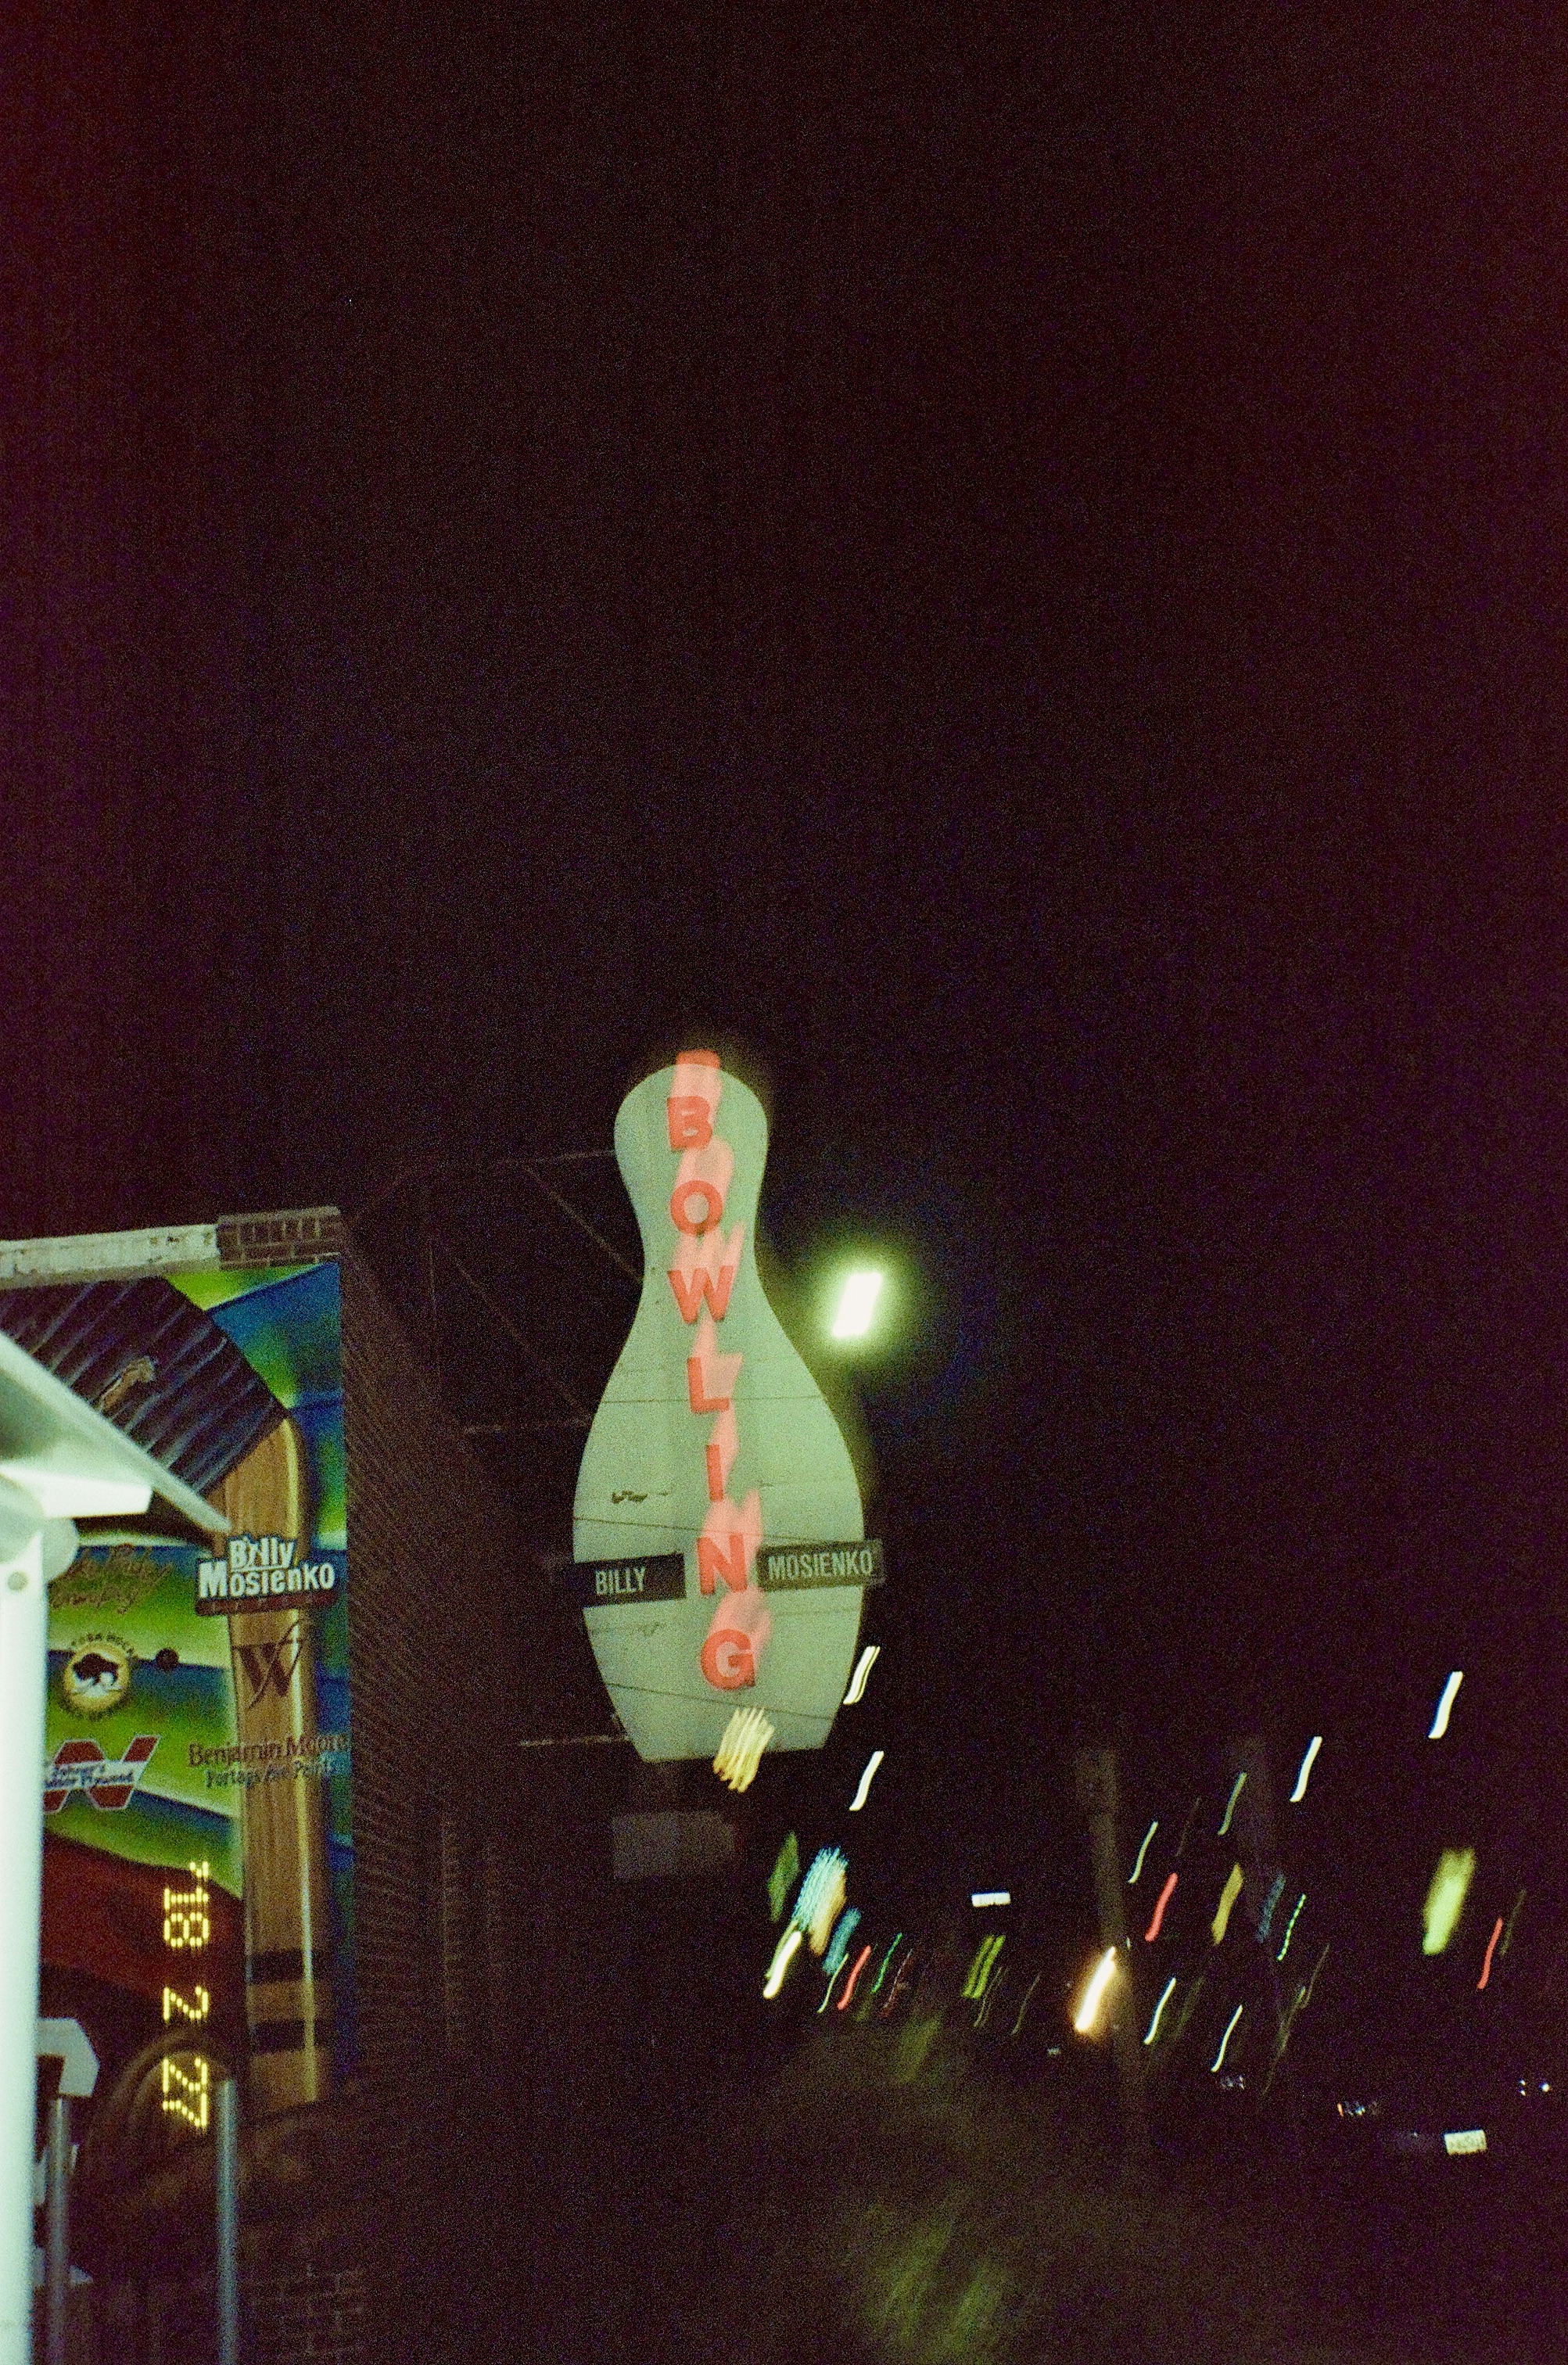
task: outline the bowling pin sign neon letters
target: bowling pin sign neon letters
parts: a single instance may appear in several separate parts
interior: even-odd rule
[[[686,1601],[590,1607],[584,1612],[600,1669],[632,1738],[644,1757],[713,1756],[741,1689],[767,1709],[783,1748],[821,1746],[841,1698],[859,1627],[858,1587],[818,1589],[809,1601],[762,1592],[755,1575],[761,1543],[862,1539],[863,1515],[849,1454],[830,1411],[764,1295],[755,1261],[755,1218],[767,1149],[767,1122],[756,1097],[708,1050],[690,1050],[630,1093],[616,1120],[616,1155],[644,1235],[644,1282],[637,1316],[588,1433],[575,1504],[574,1557],[578,1561],[679,1549],[688,1562]]]
[[[745,1242],[745,1226],[724,1231],[725,1195],[735,1172],[733,1149],[715,1129],[722,1088],[718,1055],[700,1051],[681,1056],[666,1105],[669,1147],[679,1158],[668,1205],[676,1237],[667,1279],[681,1320],[695,1329],[694,1349],[686,1361],[689,1407],[695,1418],[713,1424],[701,1442],[709,1508],[696,1543],[700,1592],[711,1597],[722,1586],[733,1596],[750,1593],[761,1532],[760,1496],[754,1487],[737,1508],[726,1491],[740,1449],[734,1393],[745,1355],[720,1351],[717,1326],[725,1320]],[[755,1599],[732,1606],[722,1594],[698,1661],[704,1679],[720,1691],[751,1687],[772,1625],[767,1604],[758,1593]]]

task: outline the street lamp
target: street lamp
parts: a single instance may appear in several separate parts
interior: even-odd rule
[[[50,1581],[70,1565],[77,1552],[76,1518],[141,1515],[155,1493],[208,1533],[227,1532],[226,1519],[0,1331],[0,2365],[28,2365],[31,2353],[32,2214],[42,1837],[41,1779],[44,1749]]]
[[[883,1285],[884,1276],[880,1270],[858,1269],[848,1273],[842,1283],[837,1307],[831,1328],[831,1335],[836,1341],[864,1338],[870,1329],[875,1309]]]

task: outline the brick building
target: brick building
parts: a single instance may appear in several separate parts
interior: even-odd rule
[[[46,1833],[45,2008],[83,2017],[105,2061],[105,2084],[84,2119],[80,2214],[99,2354],[170,2365],[207,2353],[211,2264],[206,2052],[241,2077],[243,2103],[241,2279],[254,2365],[431,2365],[517,2353],[510,2336],[540,2103],[529,2064],[554,2009],[554,1931],[571,1923],[580,1832],[602,1836],[626,1753],[601,1748],[579,1774],[522,1745],[583,1723],[581,1627],[546,1586],[534,1541],[479,1467],[336,1210],[254,1216],[175,1230],[0,1245],[0,1324],[180,1473],[230,1512],[235,1533],[276,1529],[275,1547],[231,1546],[232,1566],[275,1556],[278,1591],[299,1546],[347,1597],[342,1630],[319,1614],[313,1651],[298,1605],[191,1601],[191,1571],[213,1568],[214,1541],[170,1530],[84,1536],[51,1631],[51,1718],[83,1716],[80,1636],[96,1637],[93,1670],[125,1663],[124,1719],[168,1732],[130,1816],[95,1822],[84,1792]],[[191,1966],[156,1958],[156,1887],[196,1831],[201,1862],[203,1910],[234,1923],[235,1990],[226,2006],[212,1968],[210,2032],[157,2026],[209,1991],[169,1983]],[[117,1889],[120,1923],[151,1897],[143,1949],[110,1965],[86,1906],[88,1857]],[[218,1814],[185,1769],[232,1763],[247,1787]],[[255,1511],[292,1452],[302,1471],[295,1514]],[[286,1928],[255,1866],[298,1844],[299,1870],[272,1886],[296,1921]],[[260,1761],[282,1754],[324,1776],[263,1788]],[[157,1608],[182,1603],[181,1647],[153,1653]],[[186,1740],[191,1717],[229,1714],[228,1741]],[[245,1868],[227,1897],[218,1849],[233,1834]],[[293,1644],[297,1701],[284,1699],[282,1634]],[[241,1668],[262,1675],[249,1726]],[[113,1715],[86,1729],[115,1756]],[[212,1373],[237,1373],[220,1405]]]

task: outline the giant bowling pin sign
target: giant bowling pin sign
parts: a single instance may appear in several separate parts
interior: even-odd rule
[[[645,1272],[638,1311],[590,1428],[575,1496],[574,1558],[581,1565],[680,1553],[684,1564],[684,1597],[594,1602],[584,1612],[597,1663],[623,1725],[644,1761],[713,1756],[737,1705],[764,1709],[781,1750],[821,1747],[842,1699],[858,1636],[863,1590],[852,1583],[782,1592],[760,1588],[756,1556],[763,1546],[855,1542],[865,1536],[862,1506],[849,1452],[831,1411],[766,1297],[756,1265],[753,1236],[768,1135],[761,1104],[709,1050],[690,1050],[633,1088],[618,1112],[614,1149],[643,1236]]]

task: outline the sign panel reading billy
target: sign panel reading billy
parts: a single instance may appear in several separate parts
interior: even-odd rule
[[[104,2065],[83,2150],[86,2188],[125,2192],[209,2127],[216,2082],[226,2068],[240,2075],[251,2117],[325,2102],[352,2063],[353,1960],[344,1464],[339,1268],[332,1260],[274,1269],[196,1269],[0,1290],[0,1327],[204,1496],[229,1520],[229,1539],[197,1536],[158,1507],[141,1522],[84,1521],[77,1560],[51,1586],[44,1855],[42,2011],[80,2020]]]

